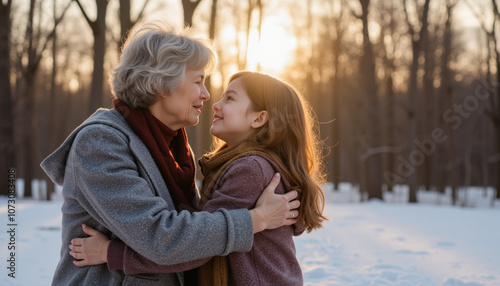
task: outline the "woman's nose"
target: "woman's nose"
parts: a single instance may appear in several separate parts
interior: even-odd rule
[[[210,99],[210,94],[206,88],[207,87],[204,87],[201,93],[201,94],[200,98],[205,101],[209,99]]]

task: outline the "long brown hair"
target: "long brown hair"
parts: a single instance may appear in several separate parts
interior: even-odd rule
[[[236,79],[239,79],[251,102],[253,111],[259,111],[266,110],[268,114],[268,122],[257,130],[248,139],[257,146],[264,148],[277,156],[286,170],[281,170],[292,185],[299,193],[299,219],[307,232],[322,226],[322,221],[328,220],[322,213],[324,209],[325,199],[321,187],[325,177],[321,154],[321,142],[318,137],[318,126],[310,106],[300,93],[288,83],[267,74],[258,72],[242,71],[230,76],[229,83]]]

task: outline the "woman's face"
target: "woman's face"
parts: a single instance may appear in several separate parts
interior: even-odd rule
[[[211,134],[226,142],[230,146],[242,141],[252,134],[253,129],[252,125],[260,112],[253,112],[251,106],[251,102],[247,94],[241,85],[240,79],[234,79],[228,86],[223,95],[222,99],[213,105],[213,108],[215,112],[213,123],[211,129]]]
[[[173,130],[177,130],[188,125],[195,125],[198,123],[201,110],[204,101],[208,100],[211,96],[204,85],[205,75],[204,69],[199,69],[197,70],[188,70],[185,76],[185,80],[181,86],[171,95],[160,95],[158,101],[149,107],[150,112],[163,123]]]

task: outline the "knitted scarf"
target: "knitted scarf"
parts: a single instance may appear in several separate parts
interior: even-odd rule
[[[261,154],[267,156],[277,163],[281,170],[286,170],[281,162],[274,153],[272,153],[263,148],[259,148],[247,141],[244,141],[229,147],[225,144],[216,151],[205,155],[200,158],[199,163],[201,167],[201,171],[204,175],[203,184],[201,191],[201,198],[198,206],[198,210],[202,210],[207,201],[212,198],[215,183],[221,174],[227,166],[237,159],[253,154]],[[217,286],[228,285],[228,261],[227,256],[217,256],[198,268],[198,280],[200,285]]]
[[[186,132],[184,128],[174,131],[154,117],[148,109],[133,109],[118,99],[113,99],[113,106],[124,116],[127,122],[134,131],[141,139],[150,152],[167,186],[176,209],[180,211],[184,209],[195,210],[195,196],[194,185],[195,167],[193,157],[188,144]]]

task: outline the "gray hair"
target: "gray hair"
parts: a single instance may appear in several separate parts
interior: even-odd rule
[[[149,23],[131,33],[124,45],[120,63],[110,76],[110,83],[113,95],[128,105],[132,108],[146,108],[155,103],[159,95],[171,95],[184,82],[186,70],[205,69],[208,75],[214,70],[217,64],[217,55],[210,43],[192,36],[192,30],[187,29],[182,32],[178,32],[161,23]]]

